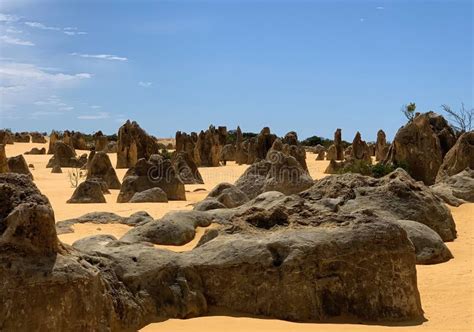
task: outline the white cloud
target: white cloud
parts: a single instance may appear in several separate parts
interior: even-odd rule
[[[33,46],[36,45],[32,42],[26,40],[22,40],[17,38],[11,37],[7,35],[3,35],[1,36],[0,37],[0,41],[3,41],[1,42],[14,45],[27,46]]]
[[[18,28],[13,27],[9,27],[4,31],[8,33],[12,33],[19,34],[24,32],[21,30],[16,29]]]
[[[152,82],[148,82],[140,81],[138,84],[139,86],[147,88],[152,86]]]
[[[79,35],[83,35],[87,34],[87,32],[79,31],[72,31],[67,30],[63,31],[64,33],[65,34],[71,36]]]
[[[99,109],[102,107],[98,105],[91,105],[90,108],[95,109]]]
[[[106,54],[83,54],[74,52],[69,54],[73,56],[78,56],[84,58],[89,58],[105,60],[116,61],[125,61],[129,60],[125,57],[122,57],[114,55]]]
[[[83,120],[93,120],[106,119],[110,117],[109,113],[105,112],[98,112],[97,114],[81,115],[77,117],[78,119]]]
[[[379,6],[375,8],[378,10],[383,10],[386,8],[382,6]]]
[[[32,64],[14,63],[0,63],[0,75],[2,76],[2,80],[16,82],[21,82],[33,84],[38,82],[53,83],[53,84],[66,82],[77,81],[83,79],[87,79],[92,77],[92,75],[88,73],[69,74],[63,73],[51,73],[40,68]]]
[[[0,13],[0,22],[2,22],[9,23],[18,21],[20,18],[20,17],[13,15],[6,14]]]
[[[360,18],[360,22],[363,23],[365,22],[365,19],[364,18]]]
[[[33,64],[0,61],[0,98],[2,106],[6,104],[17,105],[22,112],[26,112],[32,106],[45,107],[45,110],[51,110],[63,112],[70,110],[71,105],[68,105],[57,98],[51,97],[52,94],[57,94],[60,90],[74,87],[83,82],[88,80],[92,75],[88,73],[73,73],[50,71]]]
[[[24,24],[32,28],[42,29],[43,30],[48,30],[59,31],[62,29],[58,27],[47,26],[42,23],[38,22],[25,22]]]
[[[65,34],[70,36],[83,35],[87,34],[87,32],[81,31],[76,31],[79,30],[75,27],[67,27],[63,28],[59,27],[48,26],[42,23],[38,22],[25,22],[24,24],[32,28],[40,29],[44,30],[61,31]]]

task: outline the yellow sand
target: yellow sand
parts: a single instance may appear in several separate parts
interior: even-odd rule
[[[250,317],[233,313],[214,311],[212,316],[183,320],[172,320],[148,325],[143,331],[192,331],[201,332],[224,331],[228,332],[237,331],[361,331],[397,330],[401,329],[408,331],[420,329],[432,331],[473,331],[474,298],[473,285],[474,204],[465,204],[458,208],[451,208],[458,229],[458,239],[448,245],[455,258],[447,263],[429,266],[417,266],[419,288],[426,321],[400,326],[369,325],[344,323],[330,324],[295,323],[259,317]],[[115,203],[118,190],[111,190],[111,195],[106,195],[107,204],[66,204],[66,200],[70,198],[74,188],[69,184],[67,168],[63,168],[63,174],[50,174],[51,169],[44,168],[51,155],[25,155],[27,162],[34,164],[35,168],[32,172],[37,186],[49,199],[54,209],[57,221],[79,216],[86,213],[96,211],[107,211],[126,216],[138,211],[144,210],[157,219],[170,210],[192,209],[191,204],[202,200],[215,185],[221,182],[234,182],[245,170],[247,166],[240,166],[230,162],[226,167],[210,168],[199,168],[206,184],[202,185],[186,185],[187,201],[174,201],[167,203]],[[80,238],[94,234],[110,234],[119,237],[129,230],[129,226],[113,224],[109,225],[82,224],[74,226],[75,233],[61,235],[60,239],[69,244]],[[315,154],[307,153],[308,168],[313,179],[323,178],[328,161],[315,161]],[[5,147],[7,156],[14,156],[28,151],[33,147],[47,147],[48,144],[16,143]],[[196,237],[193,241],[181,247],[169,246],[158,246],[177,251],[192,250],[206,229],[198,228]],[[116,154],[109,154],[114,167],[116,162]],[[121,169],[117,171],[120,181],[126,170]],[[198,187],[206,190],[194,192]],[[87,151],[76,151],[80,154]]]

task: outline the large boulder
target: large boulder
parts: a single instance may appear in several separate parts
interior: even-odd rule
[[[106,272],[107,268],[100,270],[107,265],[107,261],[99,258],[94,259],[60,243],[56,235],[54,213],[46,197],[42,195],[27,176],[12,173],[0,175],[0,280],[0,297],[2,301],[0,308],[0,325],[4,331],[64,331],[107,330],[135,330],[144,325],[138,307],[139,300],[134,298],[125,287],[120,285],[115,274]],[[138,315],[131,319],[130,314]]]
[[[27,163],[23,155],[20,154],[20,155],[8,158],[8,167],[10,172],[15,173],[27,175],[30,179],[33,179],[33,176],[30,171]]]
[[[326,156],[326,160],[332,161],[333,160],[335,161],[337,158],[337,153],[338,153],[335,145],[333,144],[331,145],[330,145],[327,151]]]
[[[437,182],[435,185],[431,186],[431,190],[433,191],[436,196],[443,200],[448,204],[455,206],[459,206],[464,203],[469,202],[474,202],[474,170],[468,168],[461,172],[454,175],[448,177],[444,176],[441,181]]]
[[[432,264],[437,264],[445,262],[453,258],[452,254],[439,235],[434,231],[425,225],[411,220],[397,220],[396,223],[400,225],[407,233],[408,237],[415,247],[416,259],[416,263],[421,265]]]
[[[474,169],[474,131],[470,131],[465,133],[461,135],[455,144],[448,152],[445,156],[443,161],[439,169],[438,173],[436,177],[436,182],[443,181],[444,178],[449,177],[456,174],[461,172],[467,168]]]
[[[172,159],[172,163],[177,175],[181,181],[185,184],[203,184],[204,182],[198,168],[193,160],[187,152],[182,151],[174,154]]]
[[[210,192],[206,198],[206,200],[214,200],[222,204],[226,208],[233,208],[244,204],[249,201],[248,196],[242,191],[235,186],[229,183],[220,183]]]
[[[152,188],[139,192],[135,193],[132,197],[129,202],[132,203],[149,203],[164,202],[164,203],[168,202],[167,194],[160,188],[158,187],[154,187],[156,188]]]
[[[54,215],[48,202],[25,175],[0,175],[0,195],[2,202],[0,214],[0,295],[4,304],[0,308],[0,326],[6,330],[101,330],[126,331],[137,330],[149,323],[169,318],[186,318],[206,314],[210,305],[244,313],[297,321],[312,321],[344,316],[373,321],[407,321],[421,318],[422,310],[416,282],[415,249],[406,232],[398,225],[373,215],[354,213],[334,221],[328,226],[313,227],[301,224],[306,214],[299,215],[299,225],[276,225],[271,231],[251,225],[244,226],[245,217],[234,216],[229,223],[236,226],[210,236],[194,250],[180,253],[158,249],[140,241],[174,244],[188,242],[194,237],[195,227],[204,227],[215,220],[211,212],[188,211],[171,213],[158,220],[150,220],[134,228],[119,241],[109,236],[95,236],[75,243],[73,249],[58,242],[54,228]],[[304,206],[296,202],[301,198],[266,192],[266,197],[252,203],[260,207],[264,201],[275,206],[275,198],[285,204],[297,203],[288,213],[298,214]]]
[[[84,134],[83,134],[80,132],[73,132],[71,137],[72,147],[73,145],[74,149],[83,150],[88,150],[88,148],[87,144],[85,140]]]
[[[403,169],[398,169],[383,177],[378,179],[353,173],[334,175],[316,181],[314,186],[299,195],[307,200],[319,202],[345,213],[352,213],[359,212],[369,209],[378,215],[388,219],[399,220],[412,220],[424,224],[434,230],[445,241],[453,241],[456,237],[456,230],[454,221],[448,208],[434,194],[431,190],[420,182],[415,181]],[[319,218],[317,214],[314,218]]]
[[[170,212],[158,220],[151,221],[133,228],[124,235],[120,240],[126,242],[148,242],[161,245],[182,245],[187,243],[195,237],[195,229],[198,227],[206,227],[210,225],[212,220],[211,216],[199,211],[185,212],[176,211],[178,212]]]
[[[376,161],[383,161],[385,158],[387,154],[389,146],[387,145],[386,136],[385,132],[383,130],[379,130],[377,133],[377,138],[375,146],[375,157]]]
[[[71,198],[66,203],[106,203],[101,184],[97,181],[87,180],[81,183],[80,183],[73,193]]]
[[[107,154],[104,152],[100,151],[95,153],[93,157],[88,164],[87,179],[94,178],[99,178],[103,180],[107,185],[109,189],[120,189],[121,185],[119,180]]]
[[[123,180],[120,192],[117,198],[117,203],[122,203],[129,202],[132,197],[138,192],[141,192],[156,187],[161,188],[167,195],[168,200],[186,200],[184,184],[179,178],[169,159],[165,159],[158,155],[152,155],[149,160],[141,159],[136,163],[136,165],[128,170]]]
[[[57,141],[54,146],[53,151],[54,149],[54,155],[50,159],[46,167],[51,168],[58,164],[61,167],[65,167],[80,168],[87,163],[87,156],[81,156],[81,158],[77,158],[75,151],[71,146],[60,141]]]
[[[443,117],[432,112],[420,114],[398,131],[383,163],[404,166],[412,177],[417,180],[422,181],[428,185],[432,185],[435,181],[439,169],[443,161],[444,156],[455,143],[455,136],[452,129]]]
[[[135,121],[131,123],[128,119],[127,122],[119,128],[118,134],[117,153],[117,168],[127,168],[134,167],[137,161],[143,158],[148,159],[151,155],[159,153],[159,148],[158,144],[154,138],[146,133]]]
[[[8,162],[8,158],[6,156],[5,150],[5,146],[4,144],[0,144],[0,173],[5,173],[9,172]]]

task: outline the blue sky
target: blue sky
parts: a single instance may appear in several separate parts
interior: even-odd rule
[[[405,121],[400,111],[401,105],[414,101],[419,111],[440,111],[440,105],[447,104],[458,109],[463,101],[468,108],[473,107],[473,6],[471,1],[170,1],[90,1],[1,0],[0,8],[0,126],[18,131],[31,130],[71,129],[92,132],[100,129],[111,134],[127,119],[134,119],[149,132],[160,137],[173,137],[176,130],[192,131],[205,128],[211,123],[235,128],[239,124],[244,131],[258,131],[265,125],[280,135],[295,129],[301,138],[313,135],[332,137],[335,127],[343,128],[343,139],[351,140],[358,129],[365,140],[374,140],[378,129],[385,129],[390,139]]]

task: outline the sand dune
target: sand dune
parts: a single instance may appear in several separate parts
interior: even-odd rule
[[[473,331],[474,301],[473,249],[474,243],[474,204],[465,204],[458,208],[451,208],[458,230],[458,240],[447,244],[455,258],[447,263],[429,266],[417,266],[419,288],[426,321],[422,322],[403,323],[404,326],[367,325],[342,322],[322,324],[294,323],[260,317],[247,317],[236,314],[214,310],[210,316],[184,320],[169,320],[144,327],[143,331],[291,331],[373,331],[388,330],[469,331]],[[247,168],[230,162],[226,167],[212,168],[199,168],[206,184],[202,185],[186,185],[187,201],[172,201],[168,203],[115,203],[119,190],[111,190],[112,194],[106,196],[107,204],[65,204],[74,190],[68,182],[68,169],[64,168],[62,174],[50,174],[51,169],[44,168],[51,155],[24,155],[27,161],[36,167],[32,171],[37,186],[49,199],[54,209],[57,221],[79,216],[88,212],[99,211],[113,212],[126,217],[135,212],[144,210],[154,217],[159,218],[168,211],[192,208],[191,204],[202,200],[215,185],[221,182],[234,182]],[[59,235],[62,241],[69,244],[82,237],[94,234],[111,234],[120,238],[130,227],[123,225],[80,224],[74,226],[75,233]],[[315,161],[315,155],[308,152],[307,159],[310,174],[315,180],[326,176],[323,172],[328,163],[324,161]],[[14,156],[28,151],[33,147],[47,147],[48,144],[16,143],[5,147],[7,156]],[[195,239],[184,246],[179,247],[167,246],[158,246],[177,251],[192,250],[205,229],[199,228]],[[117,171],[120,180],[127,170],[121,169]],[[110,153],[111,162],[115,165],[116,155]],[[77,151],[79,155],[88,151]]]

